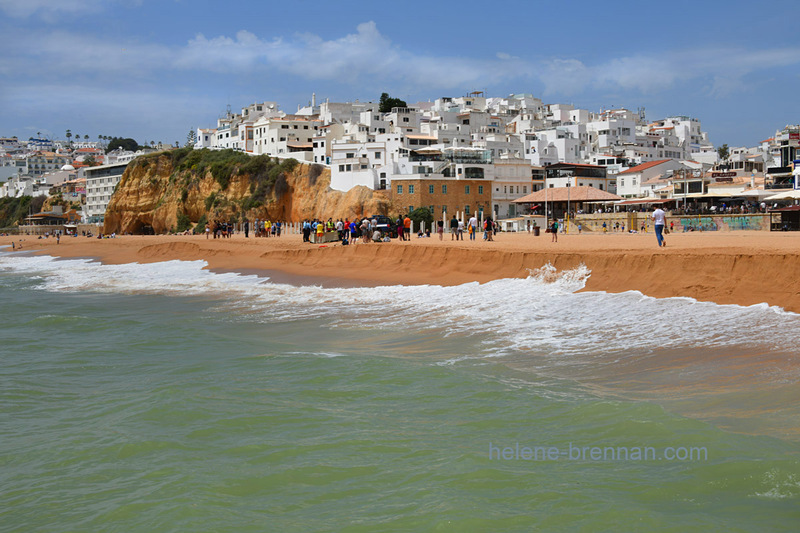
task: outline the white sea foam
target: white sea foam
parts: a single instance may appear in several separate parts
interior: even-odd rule
[[[277,284],[256,276],[207,271],[205,261],[173,261],[145,264],[105,265],[85,259],[59,260],[45,256],[14,256],[0,252],[0,270],[42,277],[38,287],[43,290],[206,295],[221,299],[224,310],[232,310],[258,320],[323,318],[328,327],[397,328],[413,323],[416,328],[435,329],[445,335],[483,333],[482,356],[503,354],[513,350],[563,358],[595,348],[607,355],[618,353],[620,358],[633,347],[638,352],[660,349],[757,344],[780,350],[793,350],[800,340],[800,316],[765,304],[747,307],[699,302],[689,298],[654,299],[633,291],[623,293],[579,292],[590,273],[584,266],[560,274],[549,264],[532,272],[528,278],[495,280],[484,284],[469,283],[458,286],[399,286],[339,288]]]

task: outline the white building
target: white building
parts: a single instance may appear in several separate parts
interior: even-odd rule
[[[517,157],[502,157],[493,159],[494,169],[492,188],[492,201],[493,211],[497,219],[517,217],[517,206],[513,201],[532,192],[532,166],[529,160]]]
[[[123,174],[129,162],[120,163],[87,168],[84,169],[84,175],[86,179],[86,204],[84,209],[84,213],[89,223],[103,223],[105,212],[117,185],[120,181]]]
[[[626,198],[638,198],[644,196],[652,196],[657,184],[652,180],[660,176],[665,177],[668,173],[672,173],[683,168],[682,164],[678,161],[671,159],[663,159],[661,160],[646,162],[621,172],[616,175],[616,194]],[[646,181],[649,185],[645,186]]]
[[[322,124],[317,118],[292,115],[287,115],[282,117],[262,117],[254,123],[251,130],[253,139],[252,150],[245,150],[256,155],[267,155],[286,158],[291,157],[300,161],[313,162],[313,139]]]

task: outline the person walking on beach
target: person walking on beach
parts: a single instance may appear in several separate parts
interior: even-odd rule
[[[475,215],[472,215],[468,222],[470,233],[470,240],[475,240],[475,236],[477,231],[478,223],[477,219]]]
[[[486,228],[486,241],[494,241],[493,236],[496,230],[494,222],[490,215],[485,220]]]
[[[463,241],[464,224],[463,220],[458,220],[458,223],[456,240],[460,240]]]
[[[440,241],[443,240],[444,223],[445,222],[441,219],[437,221],[437,232],[439,236]]]
[[[451,240],[457,240],[458,226],[458,220],[454,214],[451,220],[450,219],[450,224]]]
[[[661,208],[657,206],[652,214],[652,218],[654,222],[655,233],[659,247],[666,247],[666,242],[663,236],[663,231],[665,227],[665,212]]]
[[[558,223],[557,220],[554,220],[551,226],[551,231],[552,237],[551,242],[557,242],[558,227]]]

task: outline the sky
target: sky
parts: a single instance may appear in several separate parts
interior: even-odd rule
[[[189,129],[214,127],[229,104],[234,113],[255,102],[274,101],[288,114],[309,103],[314,92],[318,102],[377,101],[383,91],[410,104],[482,91],[491,97],[527,92],[549,103],[564,103],[592,111],[623,107],[634,111],[643,106],[649,121],[681,114],[700,119],[713,145],[754,146],[788,124],[800,124],[800,3],[795,0],[772,0],[768,2],[703,0],[660,2],[626,1],[588,2],[579,0],[482,2],[463,0],[384,2],[353,0],[347,2],[200,0],[0,0],[0,136],[65,138],[66,129],[95,141],[101,135],[135,138],[140,144],[150,141],[185,144]]]

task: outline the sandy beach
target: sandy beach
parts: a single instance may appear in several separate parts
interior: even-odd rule
[[[800,313],[800,280],[795,272],[800,260],[800,235],[792,233],[742,232],[682,233],[667,235],[668,247],[658,249],[654,234],[581,234],[559,235],[558,242],[552,243],[550,234],[499,233],[494,241],[452,241],[447,233],[444,239],[412,237],[411,241],[343,246],[336,243],[321,245],[303,243],[301,235],[285,235],[279,238],[255,238],[236,235],[230,239],[208,239],[204,236],[124,236],[104,240],[82,237],[40,240],[32,236],[0,237],[0,246],[22,241],[23,250],[66,258],[89,257],[110,264],[172,260],[206,260],[210,269],[220,271],[283,273],[283,281],[291,279],[309,281],[323,279],[331,283],[354,284],[455,285],[476,281],[481,283],[496,279],[528,276],[529,272],[550,263],[560,271],[572,269],[584,263],[592,272],[584,290],[614,292],[636,290],[653,297],[687,297],[724,304],[750,305],[765,303]]]

